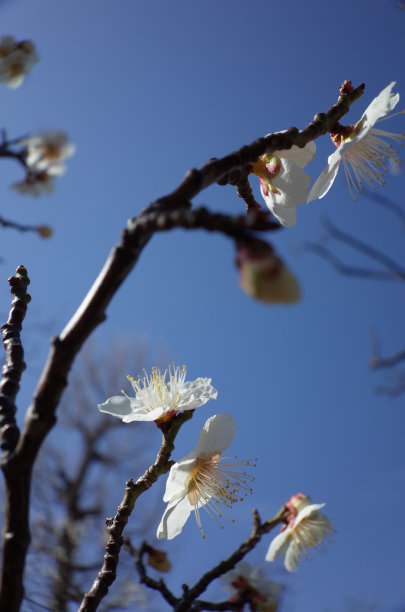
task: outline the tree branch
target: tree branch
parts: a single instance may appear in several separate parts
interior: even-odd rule
[[[401,281],[405,280],[405,269],[400,266],[397,262],[382,252],[339,229],[328,219],[325,219],[321,222],[328,232],[328,236],[352,248],[384,266],[387,270],[376,270],[346,265],[334,254],[330,250],[318,243],[304,243],[304,248],[318,255],[323,258],[338,271],[342,274],[355,277],[368,279],[394,281]]]
[[[163,426],[163,441],[154,464],[146,470],[143,476],[138,479],[135,484],[131,479],[127,483],[124,497],[113,518],[106,519],[108,536],[103,565],[88,593],[84,597],[78,612],[94,612],[102,599],[107,593],[109,588],[115,579],[120,550],[124,542],[122,534],[138,497],[152,486],[160,476],[168,472],[173,462],[169,460],[174,448],[174,442],[179,430],[184,423],[192,418],[194,410],[190,410],[176,415],[172,420]]]
[[[310,124],[301,131],[296,128],[268,135],[220,159],[211,160],[199,169],[190,169],[182,182],[174,191],[153,203],[139,215],[138,220],[131,220],[119,243],[112,251],[98,277],[80,306],[59,337],[53,339],[49,356],[25,419],[24,426],[15,451],[19,474],[13,485],[15,496],[7,511],[11,515],[19,517],[20,524],[28,525],[28,503],[32,467],[44,439],[56,421],[56,409],[67,382],[67,377],[75,358],[85,341],[99,324],[105,320],[107,306],[136,263],[142,251],[152,236],[151,232],[140,232],[139,223],[153,213],[190,209],[190,201],[204,189],[222,178],[232,170],[245,167],[257,160],[259,156],[296,145],[302,148],[309,142],[331,130],[335,124],[349,109],[352,103],[360,97],[364,90],[364,84],[352,89],[348,81],[341,86],[339,101],[324,114],[318,114]],[[23,568],[27,546],[14,546],[12,538],[5,550],[4,562],[5,566]],[[22,587],[18,589],[19,597],[11,596],[11,584],[6,580],[1,584],[0,601],[8,602],[8,612],[17,612],[22,596]],[[128,505],[123,507],[117,520],[123,516],[127,521]],[[18,579],[16,574],[13,583],[23,577],[20,571]],[[133,483],[127,488],[132,492]],[[159,226],[159,214],[155,222]]]
[[[6,351],[6,361],[0,386],[0,407],[1,447],[2,451],[1,464],[6,484],[6,495],[3,531],[3,549],[2,584],[7,584],[7,590],[0,592],[0,610],[18,610],[23,596],[23,576],[26,553],[30,542],[29,521],[29,497],[31,470],[25,470],[14,453],[20,435],[15,416],[17,410],[15,401],[20,385],[21,375],[25,368],[24,355],[20,334],[30,298],[27,289],[30,282],[25,266],[18,266],[15,276],[9,278],[10,289],[13,296],[12,305],[7,323],[1,327],[4,346]]]
[[[259,542],[262,536],[267,533],[283,520],[286,510],[284,505],[274,517],[262,523],[257,510],[253,510],[253,528],[249,537],[226,559],[204,574],[198,582],[191,588],[184,584],[182,597],[177,597],[172,594],[162,579],[156,581],[147,575],[145,566],[143,562],[143,556],[147,551],[149,547],[145,541],[139,550],[135,551],[136,561],[136,567],[140,578],[140,582],[151,588],[160,592],[162,596],[173,608],[177,612],[196,612],[202,610],[241,610],[243,605],[248,602],[248,598],[242,598],[235,601],[230,601],[215,603],[203,601],[198,598],[208,587],[213,581],[234,568]]]

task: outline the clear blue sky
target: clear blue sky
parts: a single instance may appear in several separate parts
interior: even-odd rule
[[[9,189],[9,184],[22,178],[19,166],[4,160],[0,163],[1,215],[26,223],[52,224],[55,234],[50,241],[1,229],[0,310],[3,321],[10,304],[6,279],[20,263],[29,268],[32,300],[26,326],[31,359],[20,397],[21,409],[27,404],[48,349],[47,337],[40,343],[37,328],[45,324],[47,336],[58,334],[84,296],[129,217],[137,214],[145,205],[175,188],[187,169],[231,151],[271,131],[304,126],[336,101],[339,86],[344,79],[367,83],[364,97],[353,107],[348,121],[355,122],[375,95],[392,80],[396,80],[402,110],[405,98],[404,49],[405,13],[393,0],[324,1],[220,0],[81,1],[19,0],[0,3],[1,34],[34,40],[41,58],[19,90],[0,89],[1,126],[13,137],[42,129],[64,129],[78,148],[65,176],[57,180],[55,195],[38,199],[20,196]],[[301,281],[303,302],[289,307],[272,307],[253,302],[238,289],[232,244],[220,236],[178,231],[156,236],[143,253],[138,265],[110,306],[108,319],[95,336],[104,347],[116,337],[147,340],[155,354],[165,350],[169,361],[187,365],[191,378],[209,376],[219,391],[219,399],[201,408],[179,437],[175,458],[180,458],[194,447],[201,426],[212,413],[232,412],[238,424],[237,438],[231,450],[243,458],[259,457],[253,496],[232,510],[237,522],[221,531],[204,516],[207,540],[203,542],[192,516],[181,536],[182,559],[168,580],[173,589],[194,581],[210,566],[229,553],[250,533],[251,507],[257,507],[264,518],[269,517],[293,494],[303,490],[317,503],[323,502],[338,531],[326,554],[303,564],[296,575],[286,575],[280,563],[265,565],[270,575],[289,586],[283,610],[294,612],[341,612],[349,598],[380,605],[380,612],[404,611],[405,527],[402,519],[405,500],[404,397],[392,401],[374,392],[380,378],[368,371],[370,329],[377,329],[387,355],[404,347],[403,321],[404,289],[398,284],[367,282],[340,276],[324,262],[301,250],[302,242],[319,238],[321,216],[328,215],[340,226],[404,261],[404,233],[397,220],[368,200],[351,201],[341,175],[325,199],[298,208],[298,225],[271,236],[273,244]],[[239,212],[243,209],[232,188],[212,187],[195,199],[195,204],[226,212]],[[308,172],[316,179],[334,148],[324,136]],[[383,193],[403,204],[404,174],[390,177]],[[384,124],[384,128],[404,133],[404,115]],[[263,562],[268,542],[263,542],[247,560]],[[360,263],[351,251],[338,250],[349,263]],[[146,467],[134,464],[134,478]],[[168,552],[180,546],[176,541],[167,545]],[[121,499],[111,499],[112,513]],[[139,508],[147,512],[147,496]]]

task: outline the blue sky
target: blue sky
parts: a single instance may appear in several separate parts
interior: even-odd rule
[[[336,101],[341,81],[366,82],[365,96],[352,108],[347,122],[356,122],[369,102],[391,81],[396,80],[402,110],[405,93],[404,44],[405,13],[392,1],[362,0],[337,3],[257,0],[248,3],[232,0],[195,2],[158,0],[145,3],[138,0],[67,2],[17,0],[0,4],[2,34],[34,40],[41,58],[19,90],[0,89],[1,123],[11,138],[43,129],[64,129],[78,148],[65,176],[57,180],[55,195],[34,200],[11,191],[8,185],[22,178],[19,166],[3,159],[0,165],[1,215],[25,223],[48,223],[55,231],[50,241],[1,230],[2,277],[0,311],[3,321],[10,304],[6,279],[22,263],[30,270],[32,302],[26,324],[27,342],[34,346],[20,397],[21,411],[27,405],[48,349],[48,337],[60,332],[94,280],[129,217],[177,185],[187,169],[227,153],[271,131],[304,126]],[[210,376],[219,391],[218,400],[201,408],[179,437],[175,457],[179,459],[193,448],[205,419],[217,412],[231,412],[237,421],[239,433],[231,450],[242,458],[259,457],[253,496],[232,510],[237,522],[221,531],[205,517],[206,542],[191,517],[181,536],[182,559],[168,580],[173,589],[197,579],[201,573],[234,549],[250,533],[250,508],[257,507],[264,518],[272,515],[293,493],[303,490],[316,502],[323,502],[338,531],[326,554],[303,564],[296,575],[286,575],[280,563],[266,565],[266,570],[289,587],[283,611],[344,611],[347,598],[379,604],[381,612],[404,611],[405,530],[401,518],[405,501],[404,398],[391,400],[374,392],[382,378],[368,370],[371,328],[377,330],[387,355],[403,348],[404,291],[400,284],[369,282],[341,276],[301,247],[322,234],[320,219],[326,215],[342,228],[404,261],[403,230],[397,219],[367,199],[351,200],[341,175],[326,198],[298,208],[298,225],[270,236],[272,243],[300,280],[304,299],[297,305],[272,307],[252,301],[238,289],[233,245],[221,236],[177,230],[154,237],[108,310],[108,318],[95,337],[106,349],[116,337],[148,342],[154,354],[166,353],[170,362],[187,364],[190,378]],[[238,215],[244,208],[231,187],[213,186],[195,198],[195,204]],[[333,149],[328,137],[317,141],[318,154],[307,170],[315,180]],[[383,193],[403,205],[404,174],[390,176]],[[365,263],[356,253],[338,246],[337,251],[349,264]],[[402,115],[383,125],[386,130],[405,132]],[[261,543],[249,560],[263,562],[268,542]],[[47,332],[40,343],[36,329],[45,324]],[[134,478],[146,467],[134,465]],[[166,550],[178,551],[176,540]],[[147,512],[147,496],[140,507]],[[121,499],[113,499],[112,512]]]

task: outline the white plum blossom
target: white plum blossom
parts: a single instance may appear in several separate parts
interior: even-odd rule
[[[66,171],[66,167],[65,160],[73,155],[75,151],[75,145],[69,142],[66,133],[60,130],[34,135],[20,140],[19,144],[27,148],[27,154],[26,163],[31,173],[44,172],[51,176],[62,176]]]
[[[40,195],[53,193],[54,189],[54,182],[52,177],[46,172],[41,172],[34,174],[28,173],[26,177],[23,181],[17,182],[11,185],[12,188],[24,195],[32,195],[35,197],[39,197]]]
[[[232,442],[236,432],[236,422],[230,414],[219,414],[211,417],[207,420],[200,434],[196,448],[181,460],[177,462],[171,467],[167,482],[163,501],[168,502],[167,506],[157,530],[157,539],[171,539],[179,535],[191,512],[194,511],[197,523],[203,535],[200,513],[200,509],[204,508],[215,521],[225,515],[218,507],[219,503],[229,508],[237,501],[241,501],[251,489],[247,483],[254,479],[235,466],[248,465],[248,461],[237,461],[233,459],[220,457],[222,453]]]
[[[262,612],[275,612],[279,607],[280,599],[282,592],[282,586],[275,582],[264,577],[261,567],[251,565],[243,560],[232,570],[225,574],[222,578],[226,589],[235,595],[229,599],[230,602],[236,601],[242,596],[248,597],[251,610]]]
[[[191,410],[205,404],[208,400],[217,398],[217,390],[212,387],[210,378],[199,378],[191,382],[185,382],[186,368],[172,365],[162,375],[158,368],[153,368],[150,377],[145,373],[144,377],[137,380],[130,376],[127,377],[135,392],[135,397],[130,397],[122,390],[123,395],[112,397],[102,404],[98,405],[100,411],[122,419],[126,423],[134,421],[154,421],[158,419],[168,419],[180,411]]]
[[[35,47],[31,41],[25,40],[20,42],[16,42],[13,37],[7,36],[2,36],[0,43],[0,83],[5,81],[10,88],[16,88],[21,85],[26,75],[39,60]]]
[[[311,504],[308,496],[302,493],[300,493],[290,498],[286,505],[288,512],[286,516],[287,524],[283,526],[282,531],[271,543],[266,556],[266,561],[273,561],[284,554],[284,563],[287,570],[291,572],[295,572],[302,555],[308,557],[308,548],[315,548],[323,541],[325,537],[333,533],[334,530],[328,518],[324,514],[317,512],[326,505],[324,504]]]
[[[294,144],[290,149],[277,151],[270,155],[266,154],[260,157],[258,161],[252,165],[252,171],[260,178],[261,192],[267,206],[274,216],[285,226],[295,226],[297,216],[296,207],[305,201],[308,195],[310,180],[309,176],[301,169],[315,157],[316,147],[315,143],[311,141],[301,149]]]
[[[335,179],[342,161],[351,197],[355,200],[355,194],[361,192],[365,183],[375,188],[376,184],[385,185],[384,175],[388,170],[384,159],[398,163],[398,155],[384,139],[389,138],[400,144],[405,140],[405,134],[398,134],[374,128],[375,123],[392,117],[386,115],[395,108],[399,100],[399,95],[391,92],[396,82],[392,82],[373,100],[357,123],[351,126],[342,126],[338,124],[331,136],[338,149],[328,157],[328,164],[314,184],[308,196],[308,202],[324,197],[331,187]]]

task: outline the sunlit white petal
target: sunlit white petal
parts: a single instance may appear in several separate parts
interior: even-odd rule
[[[248,484],[253,478],[238,468],[250,462],[241,462],[221,457],[221,453],[231,442],[235,434],[235,423],[232,416],[228,414],[220,414],[212,417],[207,421],[200,435],[197,448],[180,461],[174,464],[171,469],[168,477],[164,499],[168,504],[157,531],[157,538],[171,539],[180,533],[191,511],[194,510],[197,523],[202,532],[200,511],[203,507],[211,517],[217,522],[224,514],[218,505],[221,504],[227,508],[231,507],[234,502],[239,501],[251,490]]]

